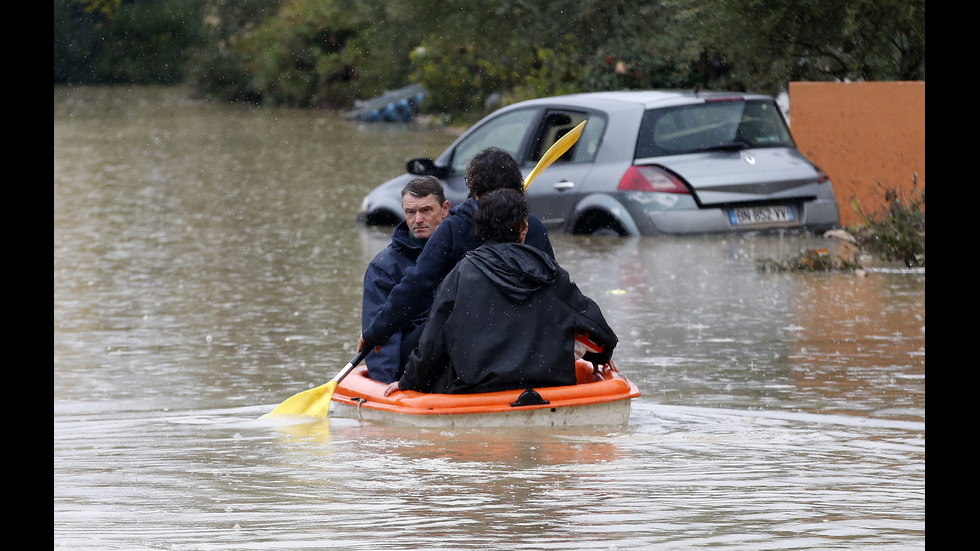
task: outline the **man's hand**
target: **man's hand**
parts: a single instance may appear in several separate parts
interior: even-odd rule
[[[389,384],[386,388],[384,392],[384,396],[388,396],[392,393],[400,390],[399,384],[398,380]]]
[[[577,360],[582,358],[587,353],[602,353],[603,347],[590,339],[590,335],[587,333],[574,333],[574,355]]]
[[[356,351],[359,352],[363,350],[367,344],[363,337],[363,335],[359,335],[359,337]],[[383,346],[379,345],[374,347],[374,350],[376,353],[380,353],[382,347]]]

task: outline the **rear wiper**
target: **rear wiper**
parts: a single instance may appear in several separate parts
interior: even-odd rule
[[[745,143],[741,141],[733,141],[733,142],[711,146],[706,147],[701,150],[703,151],[735,151],[747,149],[749,146]]]

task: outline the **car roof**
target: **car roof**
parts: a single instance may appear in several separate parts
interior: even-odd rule
[[[774,99],[769,96],[742,92],[727,92],[684,90],[622,90],[614,91],[591,92],[538,98],[517,103],[511,106],[527,106],[537,104],[554,104],[575,105],[583,107],[604,108],[617,104],[639,106],[647,109],[677,105],[703,103],[704,101],[728,98],[749,99]]]

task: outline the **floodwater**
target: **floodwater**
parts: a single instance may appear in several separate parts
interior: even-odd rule
[[[809,248],[839,248],[823,237],[775,236],[613,239],[553,235],[557,258],[586,294],[596,299],[620,337],[616,364],[641,390],[625,428],[422,430],[337,419],[317,423],[275,422],[258,418],[294,393],[329,381],[355,354],[362,274],[371,257],[386,244],[390,230],[357,226],[353,216],[366,190],[401,171],[408,157],[434,156],[454,139],[445,132],[405,125],[363,125],[327,112],[225,105],[190,100],[179,88],[54,88],[54,516],[54,550],[411,550],[720,549],[724,550],[921,549],[925,547],[925,273],[867,261],[869,274],[772,274],[757,270],[758,259],[783,259]]]

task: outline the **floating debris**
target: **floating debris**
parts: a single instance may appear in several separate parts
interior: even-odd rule
[[[397,90],[386,91],[381,95],[369,100],[356,100],[354,108],[346,113],[345,118],[359,120],[363,122],[409,122],[418,112],[419,106],[426,96],[426,91],[421,85],[415,84]]]

